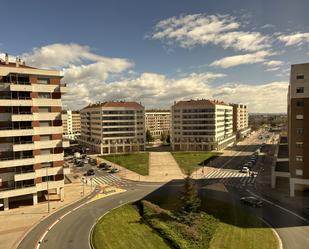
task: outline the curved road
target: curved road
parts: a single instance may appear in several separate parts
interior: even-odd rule
[[[91,228],[98,218],[109,210],[127,202],[131,202],[140,199],[156,190],[156,195],[161,195],[170,196],[176,194],[182,185],[173,183],[162,186],[142,183],[135,186],[134,189],[130,189],[123,193],[114,195],[91,202],[74,211],[66,216],[53,227],[47,234],[40,247],[43,249],[89,249],[89,236]],[[259,209],[248,207],[244,207],[254,213],[274,227],[282,239],[284,249],[307,249],[309,244],[309,227],[307,222],[278,206],[269,202],[264,202],[263,208]],[[24,249],[36,248],[36,243],[44,233],[50,224],[58,217],[79,204],[61,210],[42,222],[30,232],[17,248]],[[224,194],[205,189],[206,188],[200,188],[202,197],[204,194],[212,198],[228,201],[239,206],[239,197],[249,194],[244,190],[230,188],[228,198]],[[199,183],[201,187],[205,184]]]

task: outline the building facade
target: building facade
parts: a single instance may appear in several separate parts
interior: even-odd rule
[[[199,151],[220,150],[235,143],[236,137],[233,133],[233,107],[220,101],[216,101],[201,99],[202,100],[176,101],[172,107],[172,123],[171,142],[172,150],[177,151]]]
[[[291,66],[290,80],[288,98],[288,131],[289,153],[290,186],[290,195],[294,196],[295,189],[300,189],[309,188],[309,112],[309,63],[304,64],[297,64]]]
[[[80,144],[88,147],[93,151],[97,153],[104,154],[127,153],[131,152],[144,151],[145,149],[145,111],[143,106],[136,102],[104,102],[101,103],[90,105],[81,110],[81,135],[78,140]]]
[[[62,139],[61,96],[66,90],[66,86],[60,83],[62,77],[59,71],[49,70],[43,70],[27,66],[24,63],[17,59],[15,63],[9,62],[7,55],[5,61],[0,61],[0,201],[4,206],[5,210],[9,208],[9,203],[21,199],[32,198],[35,205],[38,201],[38,197],[46,195],[48,191],[55,190],[61,199],[63,199],[64,193],[63,156],[63,147],[67,146]]]
[[[81,124],[80,111],[64,110],[62,111],[63,129],[63,134],[66,139],[75,140],[76,140],[77,137],[80,136],[81,130]]]
[[[146,126],[146,130],[149,130],[152,136],[158,138],[160,138],[162,134],[170,134],[171,124],[171,112],[168,110],[146,110],[145,114]]]
[[[233,131],[236,135],[237,138],[243,138],[248,135],[251,131],[251,130],[249,127],[249,120],[248,109],[247,105],[241,104],[231,104],[231,105],[233,108]]]

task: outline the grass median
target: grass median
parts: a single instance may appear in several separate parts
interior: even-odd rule
[[[220,156],[220,153],[214,152],[172,152],[172,154],[181,169],[182,169],[183,173],[192,172],[197,169],[203,166],[204,165],[206,166],[209,162],[209,161],[214,159],[216,157]]]
[[[147,152],[142,152],[140,153],[121,154],[119,155],[110,155],[102,156],[100,157],[104,159],[117,164],[121,166],[137,173],[141,175],[148,175],[149,173],[149,153]]]

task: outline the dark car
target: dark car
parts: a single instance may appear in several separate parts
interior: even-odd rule
[[[105,166],[100,169],[104,170],[108,170],[112,168],[112,166],[107,164]]]
[[[83,175],[87,176],[91,176],[95,175],[95,173],[93,169],[88,169],[90,170],[86,170],[88,171]]]
[[[116,168],[112,168],[110,171],[110,173],[118,173],[120,170]]]
[[[263,203],[262,200],[259,199],[253,196],[247,196],[249,197],[244,197],[240,198],[241,203],[243,203],[243,204],[255,207],[261,207]]]
[[[77,167],[83,167],[84,166],[84,162],[80,160],[79,161],[75,161],[77,162],[75,163]]]
[[[101,162],[98,166],[98,168],[104,168],[108,165],[104,162],[102,164]]]

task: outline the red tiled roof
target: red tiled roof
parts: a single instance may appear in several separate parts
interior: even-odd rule
[[[145,108],[142,105],[136,102],[130,102],[118,101],[120,102],[115,101],[111,101],[109,102],[103,102],[95,104],[90,104],[84,108],[83,109],[91,108],[96,107],[121,107],[138,108]]]
[[[229,105],[225,103],[226,102],[215,100],[202,99],[198,100],[195,100],[179,101],[174,104],[174,106],[180,107],[193,106],[197,106],[214,105]]]
[[[8,63],[10,64],[5,64],[5,62],[1,61],[0,62],[0,66],[9,67],[14,67],[14,68],[16,67],[16,63],[10,62]],[[21,64],[19,64],[19,67],[22,68],[27,68],[36,69],[36,68]]]

